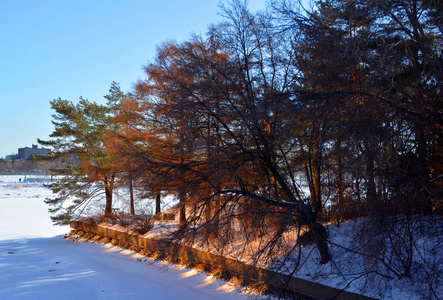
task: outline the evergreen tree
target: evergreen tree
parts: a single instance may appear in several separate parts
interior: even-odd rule
[[[55,112],[53,116],[54,132],[49,136],[53,139],[47,141],[39,140],[40,144],[53,147],[52,158],[60,159],[64,162],[50,171],[59,176],[59,180],[49,186],[57,196],[53,199],[47,199],[46,203],[51,206],[50,212],[56,214],[50,218],[57,224],[67,224],[73,218],[80,215],[83,210],[91,201],[95,201],[99,197],[105,195],[106,201],[104,215],[110,215],[112,211],[112,199],[115,179],[117,172],[112,156],[107,151],[103,142],[104,133],[108,130],[111,119],[110,114],[110,108],[81,98],[77,104],[59,98],[51,101],[51,105]]]

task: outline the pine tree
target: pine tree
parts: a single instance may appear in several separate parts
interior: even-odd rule
[[[117,172],[112,156],[107,152],[103,142],[103,136],[109,128],[110,120],[110,108],[81,98],[77,104],[59,98],[51,101],[51,105],[55,112],[52,122],[55,128],[48,141],[39,140],[40,144],[53,147],[51,159],[59,159],[64,162],[50,171],[59,176],[59,180],[49,186],[57,196],[53,199],[47,199],[46,203],[51,206],[50,212],[56,215],[51,217],[54,223],[62,225],[69,223],[72,218],[80,215],[87,205],[104,195],[106,200],[104,215],[110,215],[112,211],[112,199],[114,187],[114,182]]]

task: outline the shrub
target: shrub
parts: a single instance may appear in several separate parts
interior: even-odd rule
[[[149,214],[144,214],[146,215],[139,215],[133,218],[135,222],[133,226],[133,230],[137,233],[142,235],[146,233],[151,230],[154,226],[154,220],[153,216]]]

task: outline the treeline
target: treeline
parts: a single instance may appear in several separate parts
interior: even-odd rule
[[[41,163],[31,160],[26,160],[6,161],[0,160],[0,175],[10,175],[33,174],[46,175],[50,175],[50,173],[48,165],[42,165]]]
[[[133,91],[126,93],[113,83],[106,106],[82,99],[77,103],[59,99],[50,102],[55,110],[53,140],[40,143],[54,147],[54,157],[76,156],[79,162],[57,172],[70,175],[53,187],[60,197],[50,202],[60,214],[54,220],[64,222],[75,216],[75,212],[101,191],[107,196],[105,214],[111,214],[113,188],[118,185],[143,187],[153,195],[164,193],[176,195],[180,205],[180,229],[175,237],[189,241],[197,234],[219,246],[229,244],[241,230],[247,241],[265,237],[257,257],[273,258],[285,234],[295,228],[306,228],[318,250],[322,264],[331,260],[324,221],[340,222],[361,217],[371,220],[379,233],[391,230],[400,223],[442,214],[443,178],[443,6],[441,1],[397,0],[365,1],[361,0],[300,2],[287,0],[273,0],[267,12],[251,13],[241,0],[233,0],[222,8],[223,22],[210,26],[206,35],[194,35],[184,42],[167,41],[158,47],[156,56],[144,68],[146,78],[137,82]],[[403,265],[394,270],[399,276],[411,274],[411,261],[406,257]],[[74,195],[78,197],[67,208],[62,202]],[[410,248],[406,242],[398,258]],[[411,232],[406,230],[401,237],[406,241]]]
[[[64,161],[56,159],[52,156],[46,157],[35,155],[31,159],[9,160],[0,160],[0,175],[46,175],[53,175],[51,170],[55,168],[61,169],[65,167],[66,158]]]

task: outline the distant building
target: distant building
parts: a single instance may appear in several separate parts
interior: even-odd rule
[[[51,149],[43,148],[38,148],[38,145],[32,145],[32,148],[27,147],[23,148],[18,148],[18,159],[32,159],[34,155],[44,156],[45,155],[49,154],[50,150]]]

